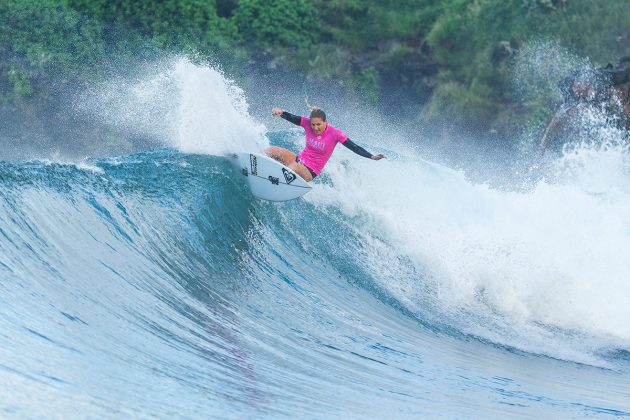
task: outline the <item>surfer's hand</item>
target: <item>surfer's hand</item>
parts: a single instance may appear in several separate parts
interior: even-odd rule
[[[371,159],[374,160],[379,160],[387,157],[385,155],[381,153],[381,154],[372,155]]]
[[[272,109],[272,115],[279,116],[281,116],[283,112],[284,111],[280,108],[275,107],[275,108]]]

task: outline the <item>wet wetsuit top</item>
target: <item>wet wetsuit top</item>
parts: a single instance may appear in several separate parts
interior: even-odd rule
[[[367,158],[371,158],[372,154],[360,146],[351,141],[344,132],[328,124],[325,130],[321,134],[317,134],[312,130],[309,118],[301,117],[286,112],[282,112],[281,117],[294,124],[300,126],[305,130],[306,138],[306,144],[304,149],[298,156],[299,161],[303,163],[307,168],[318,174],[321,172],[331,155],[338,141],[355,153]]]

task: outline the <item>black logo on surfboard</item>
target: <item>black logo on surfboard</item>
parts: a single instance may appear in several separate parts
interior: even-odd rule
[[[250,158],[251,174],[255,176],[259,175],[258,174],[257,167],[257,159],[255,155],[251,154],[250,153]]]
[[[282,168],[282,171],[283,173],[287,184],[289,184],[295,180],[297,176],[293,173],[284,168]]]

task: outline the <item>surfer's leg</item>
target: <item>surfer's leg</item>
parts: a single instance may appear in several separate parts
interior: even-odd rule
[[[306,166],[301,163],[295,162],[294,160],[294,162],[288,165],[287,166],[303,178],[305,181],[310,182],[314,179],[312,175]]]
[[[306,181],[308,182],[312,181],[313,177],[308,168],[301,163],[296,161],[296,155],[288,150],[280,147],[272,146],[264,150],[265,154],[273,159],[278,161],[282,163],[291,169],[299,175]]]
[[[288,150],[280,147],[272,146],[264,150],[265,154],[273,159],[278,161],[282,163],[286,166],[290,166],[291,162],[295,162],[296,155]]]

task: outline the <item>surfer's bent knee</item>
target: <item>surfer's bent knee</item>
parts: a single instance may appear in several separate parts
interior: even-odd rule
[[[284,163],[284,154],[285,150],[279,147],[275,146],[272,146],[264,150],[265,154],[273,159],[281,162]]]
[[[278,156],[281,154],[281,148],[280,148],[276,146],[270,146],[264,150],[264,152],[266,155],[271,157]]]

